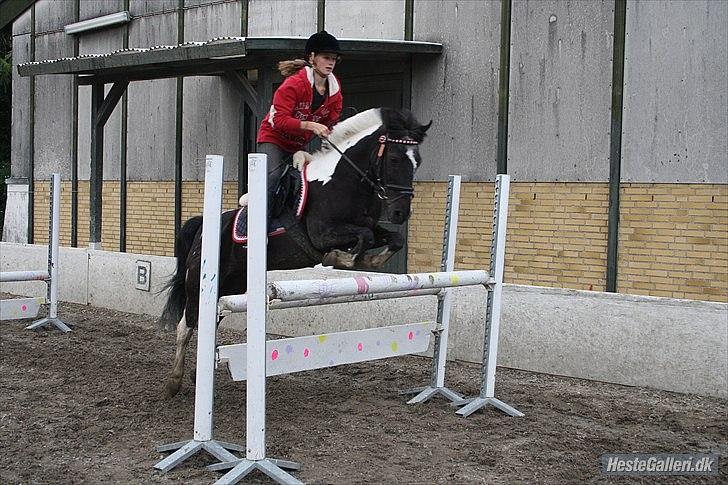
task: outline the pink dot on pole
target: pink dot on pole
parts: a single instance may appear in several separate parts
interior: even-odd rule
[[[362,351],[363,349],[363,345],[362,343],[358,343],[357,348],[358,351]]]
[[[278,358],[279,354],[278,350],[276,349],[272,351],[271,358],[272,360],[276,360]]]
[[[408,338],[409,340],[413,340],[414,336],[414,334],[411,330],[408,334]]]
[[[310,353],[309,349],[306,348],[303,353],[304,357],[308,357]]]
[[[22,305],[21,307],[21,311],[23,312],[27,311],[27,307],[26,305]]]

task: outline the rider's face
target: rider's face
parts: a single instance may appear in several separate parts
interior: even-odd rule
[[[311,63],[314,68],[315,69],[322,74],[327,75],[333,72],[335,66],[338,60],[338,54],[332,53],[314,53],[312,58]]]

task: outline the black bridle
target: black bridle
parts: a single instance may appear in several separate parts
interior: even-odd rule
[[[380,144],[373,170],[376,180],[376,182],[371,179],[369,175],[363,171],[342,151],[330,140],[326,140],[361,177],[361,180],[367,183],[381,200],[391,203],[404,197],[414,198],[414,192],[413,187],[387,183],[386,176],[387,158],[384,157],[387,143],[418,146],[419,142],[409,139],[401,139],[391,138],[387,135],[381,135],[378,140]],[[397,193],[397,197],[391,198],[385,194],[387,190]]]

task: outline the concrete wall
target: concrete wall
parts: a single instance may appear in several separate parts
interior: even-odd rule
[[[440,42],[445,46],[442,57],[417,60],[412,66],[412,109],[419,121],[435,120],[421,151],[424,163],[417,173],[417,180],[446,180],[449,174],[461,174],[464,181],[493,179],[496,172],[496,156],[500,23],[500,2],[415,1],[414,24],[414,40]]]
[[[374,0],[353,2],[345,0],[327,0],[325,4],[325,22],[327,31],[337,37],[350,38],[404,39],[404,18],[405,2],[400,0]]]
[[[505,285],[499,360],[501,366],[617,383],[724,397],[728,396],[728,305],[724,304],[511,285]],[[62,248],[60,299],[136,313],[160,314],[163,297],[155,293],[175,268],[173,258]],[[436,319],[436,300],[431,297],[272,311],[268,332],[285,335],[302,335]],[[449,357],[474,362],[481,361],[485,301],[486,291],[481,288],[456,289]],[[0,270],[45,268],[47,247],[0,243]],[[352,273],[319,268],[286,272],[270,272],[269,280],[338,277]],[[135,263],[138,258],[152,262],[152,293],[135,290]],[[0,291],[31,296],[43,296],[44,285],[37,283],[2,283]],[[226,319],[225,324],[241,330],[245,325],[239,314]]]
[[[174,180],[174,175],[176,124],[176,79],[164,79],[151,81],[131,82],[127,90],[128,105],[127,180]],[[130,15],[146,15],[134,20],[129,26],[129,46],[133,48],[145,48],[162,45],[174,45],[178,43],[177,35],[178,23],[177,0],[156,1],[132,0],[130,4]],[[172,10],[166,13],[161,13],[166,10]]]
[[[73,117],[72,104],[73,77],[68,75],[60,76],[40,76],[35,79],[35,101],[36,109],[34,139],[35,148],[34,173],[36,179],[46,179],[54,172],[59,172],[64,179],[71,179],[72,135]],[[74,38],[65,34],[62,30],[63,26],[74,21],[73,2],[63,2],[41,1],[36,4],[36,21],[35,60],[57,59],[74,56]]]
[[[30,83],[30,78],[22,77],[17,73],[17,69],[12,69],[12,112],[11,135],[11,177],[29,177],[29,155],[30,137],[29,126],[30,120],[29,105]],[[18,64],[31,61],[30,52],[31,13],[30,9],[16,19],[13,25],[12,36],[13,34],[12,57],[14,66]]]
[[[204,162],[206,155],[211,153],[223,155],[225,159],[224,176],[225,180],[237,180],[237,171],[240,95],[222,79],[211,77],[192,77],[184,79],[183,105],[183,134],[182,138],[183,168],[183,180],[200,180],[204,178]],[[203,6],[185,11],[185,41],[203,41],[222,36],[239,36],[241,29],[241,5],[237,3],[224,3]]]
[[[515,181],[608,181],[613,29],[614,18],[612,1],[551,0],[538,2],[514,0],[512,10],[508,158],[508,170]]]
[[[728,3],[708,0],[664,2],[632,1],[627,2],[622,172],[623,180],[634,182],[677,182],[728,183],[728,136],[728,92],[725,85],[728,72]]]
[[[90,148],[91,144],[90,131],[90,118],[91,86],[80,86],[78,96],[78,172],[80,180],[88,180],[90,175]],[[117,106],[107,121],[104,130],[104,159],[103,176],[105,180],[120,180],[121,140],[121,109]],[[79,36],[79,54],[102,54],[122,49],[126,28],[122,26],[84,34]],[[80,19],[82,20],[116,12],[123,10],[123,0],[92,0],[87,2],[80,2]],[[111,85],[106,85],[106,93],[111,89]]]
[[[317,21],[317,0],[250,0],[248,8],[248,36],[255,36],[307,36],[316,31]]]

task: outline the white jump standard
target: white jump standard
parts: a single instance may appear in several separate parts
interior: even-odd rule
[[[153,467],[165,473],[199,451],[205,450],[221,461],[230,461],[238,458],[227,450],[244,451],[242,446],[213,440],[213,405],[217,315],[219,254],[220,238],[220,217],[222,205],[223,167],[223,157],[210,154],[206,157],[202,235],[200,284],[195,396],[195,409],[193,439],[159,446],[156,450],[160,452],[175,451]]]
[[[60,174],[54,173],[51,177],[51,186],[50,190],[51,198],[49,221],[48,264],[47,270],[9,271],[0,273],[0,283],[11,282],[44,281],[47,285],[47,291],[46,298],[27,298],[4,300],[0,300],[0,320],[22,319],[35,317],[39,310],[40,304],[49,303],[48,316],[37,321],[26,327],[26,329],[35,330],[51,324],[63,332],[70,332],[71,328],[57,317],[58,304],[60,215],[60,193],[61,187]]]

